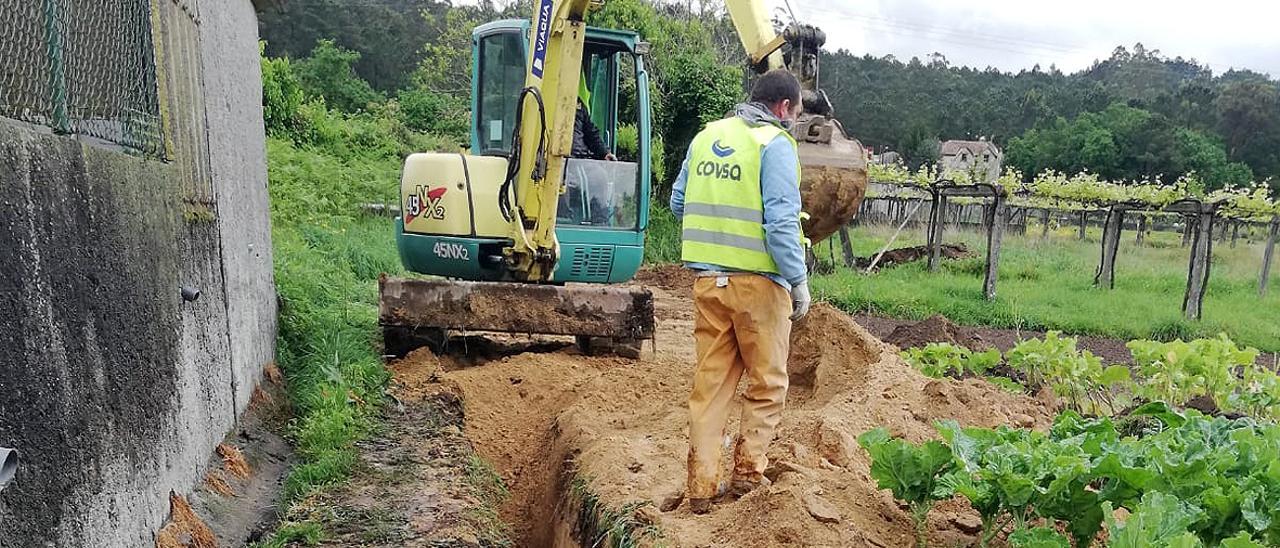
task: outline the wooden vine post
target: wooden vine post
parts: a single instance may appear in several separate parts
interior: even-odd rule
[[[1001,194],[997,191],[992,201],[988,221],[988,242],[983,289],[985,298],[990,301],[995,299],[998,274],[999,257],[1001,249],[1003,234],[1006,223],[1007,207]]]
[[[1086,210],[1081,210],[1079,213],[1079,230],[1078,239],[1084,240],[1086,236],[1087,221],[1087,217],[1089,212]]]
[[[948,196],[980,198],[991,198],[991,202],[984,205],[982,222],[987,230],[987,253],[983,287],[985,299],[991,300],[995,298],[998,272],[999,258],[1005,226],[1008,218],[1008,210],[1003,189],[990,184],[957,185],[950,181],[940,181],[929,187],[932,206],[928,230],[929,271],[936,271],[940,265],[945,209]]]
[[[1278,233],[1280,233],[1280,217],[1273,217],[1270,223],[1268,234],[1263,253],[1263,260],[1259,283],[1259,298],[1265,297],[1270,275],[1270,270],[1273,258]]]
[[[1042,240],[1047,238],[1049,230],[1050,222],[1050,217],[1051,213],[1049,208],[1041,208],[1041,219],[1042,229],[1040,237]]]
[[[1112,206],[1108,209],[1103,231],[1102,246],[1102,256],[1100,265],[1094,281],[1095,286],[1114,289],[1116,256],[1123,227],[1126,206],[1117,204]]]
[[[1192,321],[1201,319],[1204,298],[1208,283],[1214,234],[1215,206],[1196,202],[1195,212],[1196,224],[1195,233],[1193,237],[1187,286],[1183,307],[1184,317]]]
[[[854,268],[855,259],[851,242],[851,238],[847,226],[842,226],[839,230],[839,236],[841,243],[841,250],[844,263],[847,268]]]
[[[947,198],[937,188],[931,188],[931,208],[928,227],[928,238],[927,243],[929,252],[928,265],[928,270],[932,272],[938,269],[940,261],[940,252],[943,235],[944,213]]]

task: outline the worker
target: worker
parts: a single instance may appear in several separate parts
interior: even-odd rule
[[[558,207],[558,220],[575,224],[594,224],[605,227],[612,212],[596,197],[582,192],[584,184],[588,190],[594,190],[589,179],[607,179],[607,173],[601,173],[601,168],[588,164],[580,164],[572,166],[566,175],[566,192],[561,195]],[[617,159],[605,143],[590,114],[591,93],[587,83],[587,77],[585,72],[580,79],[571,154],[571,158],[613,161]],[[587,210],[589,202],[598,202]]]
[[[590,112],[590,92],[585,73],[580,79],[578,98],[571,154],[572,158],[583,158],[612,161],[616,159],[603,140],[599,131],[592,119]]]
[[[761,76],[754,84],[749,102],[738,105],[732,117],[710,123],[693,139],[671,194],[670,208],[683,223],[682,261],[698,274],[694,285],[696,369],[688,405],[690,411],[688,473],[685,495],[694,514],[709,513],[713,498],[724,493],[738,498],[765,483],[766,453],[782,414],[788,384],[787,363],[791,323],[807,313],[810,303],[801,221],[800,168],[796,143],[788,130],[801,109],[801,87],[795,76],[784,70],[772,70]],[[727,484],[721,483],[721,450],[731,402],[743,374],[747,381],[731,479]]]

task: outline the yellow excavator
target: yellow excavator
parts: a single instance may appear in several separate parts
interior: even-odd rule
[[[406,158],[401,179],[401,215],[395,219],[397,247],[407,271],[435,276],[380,279],[380,320],[388,353],[398,355],[424,343],[440,348],[452,332],[500,332],[574,335],[587,352],[601,346],[625,354],[638,353],[638,342],[654,335],[653,298],[647,289],[614,285],[632,279],[643,259],[644,232],[649,222],[651,121],[645,58],[649,46],[631,32],[586,27],[586,13],[598,0],[538,0],[532,20],[494,21],[473,30],[473,67],[471,153],[417,153]],[[800,144],[806,235],[816,243],[850,221],[867,186],[863,147],[846,137],[817,83],[817,52],[825,37],[817,29],[795,23],[778,36],[760,0],[730,0],[727,5],[755,71],[786,67],[805,85],[805,112],[792,130]],[[575,124],[580,107],[585,110],[608,148],[624,157],[616,161],[572,157]]]

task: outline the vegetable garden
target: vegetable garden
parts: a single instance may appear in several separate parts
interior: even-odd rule
[[[1167,342],[1136,340],[1128,343],[1136,365],[1104,367],[1099,358],[1077,348],[1076,339],[1051,332],[1043,339],[1024,340],[1001,357],[997,351],[976,352],[944,343],[903,351],[903,357],[924,374],[935,377],[989,376],[1001,365],[1007,377],[987,377],[1005,388],[1052,391],[1065,406],[1047,433],[1007,427],[966,429],[950,419],[934,422],[940,439],[916,444],[892,437],[885,427],[864,432],[857,441],[872,456],[871,476],[908,508],[917,526],[919,547],[928,546],[926,520],[934,502],[959,496],[981,515],[980,547],[1002,537],[1012,547],[1113,546],[1239,547],[1280,545],[1280,425],[1280,375],[1256,363],[1257,350],[1239,347],[1227,337]]]

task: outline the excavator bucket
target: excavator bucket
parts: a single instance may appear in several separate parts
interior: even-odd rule
[[[856,215],[866,192],[868,179],[865,151],[859,142],[846,136],[838,120],[812,115],[803,115],[797,123],[798,156],[802,167],[801,189],[803,209],[810,217],[802,223],[805,236],[815,244],[827,238],[849,223]]]
[[[547,285],[516,283],[394,278],[384,276],[379,279],[379,315],[388,354],[401,355],[418,345],[442,346],[451,332],[498,332],[577,336],[579,342],[602,339],[625,343],[651,339],[655,331],[653,298],[651,292],[643,288],[593,285]]]

